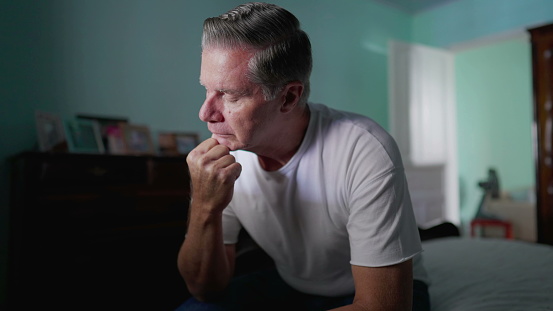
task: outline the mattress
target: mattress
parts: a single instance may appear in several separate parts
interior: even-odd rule
[[[424,255],[424,263],[430,279],[430,285],[429,289],[433,311],[493,311],[518,310],[522,311],[537,310],[553,310],[553,246],[513,240],[497,239],[482,239],[454,237],[423,241]]]

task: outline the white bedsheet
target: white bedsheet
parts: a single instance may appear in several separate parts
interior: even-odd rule
[[[497,239],[444,238],[423,242],[424,254],[424,261],[431,281],[430,288],[432,311],[512,311],[553,310],[553,246],[518,241]]]

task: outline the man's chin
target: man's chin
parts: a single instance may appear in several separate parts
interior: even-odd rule
[[[212,138],[216,139],[219,144],[222,145],[226,146],[231,151],[233,151],[239,149],[236,145],[237,144],[233,143],[229,138],[231,138],[227,135],[212,134]]]

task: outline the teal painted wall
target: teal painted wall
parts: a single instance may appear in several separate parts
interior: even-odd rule
[[[55,0],[45,1],[23,0],[0,0],[0,263],[0,309],[6,285],[2,282],[5,271],[6,242],[9,190],[7,157],[36,146],[36,135],[33,115],[36,109],[52,112],[68,119],[77,113],[124,116],[134,122],[148,125],[154,134],[161,130],[191,130],[200,132],[203,139],[208,135],[206,128],[196,117],[203,98],[203,91],[198,82],[200,53],[199,42],[202,22],[205,17],[217,15],[243,1],[225,0],[150,1],[144,0]],[[413,16],[384,5],[374,0],[303,0],[280,0],[274,2],[287,8],[298,16],[312,40],[314,50],[313,101],[371,116],[386,127],[388,123],[387,92],[387,40],[392,39],[416,42],[441,47],[553,20],[553,0],[459,0]]]
[[[497,169],[502,190],[511,191],[534,187],[535,175],[532,139],[532,121],[533,121],[531,73],[531,49],[527,38],[518,38],[457,53],[455,57],[456,80],[457,122],[460,191],[461,203],[461,217],[466,223],[474,216],[483,192],[477,183],[487,178],[487,170],[491,167]]]
[[[150,1],[146,0],[55,0],[45,1],[23,0],[0,0],[0,142],[0,310],[5,292],[5,265],[8,225],[9,172],[7,158],[22,151],[34,149],[37,142],[33,111],[40,110],[55,113],[66,119],[79,113],[127,117],[133,123],[148,125],[154,135],[160,130],[181,131],[198,131],[203,139],[209,135],[205,125],[196,117],[205,93],[198,82],[200,62],[200,37],[203,20],[207,17],[218,15],[242,2],[225,0]],[[387,97],[387,40],[391,38],[407,41],[410,37],[410,16],[374,1],[283,0],[275,2],[295,13],[312,39],[314,54],[314,67],[312,83],[312,100],[370,116],[387,127],[388,118]]]
[[[348,0],[344,1],[327,0],[291,1],[276,1],[296,13],[312,40],[313,47],[314,67],[312,76],[313,92],[310,100],[327,104],[334,107],[359,113],[370,116],[387,128],[388,124],[387,51],[388,40],[392,38],[398,40],[410,40],[410,19],[409,15],[371,1]]]
[[[458,119],[457,124],[461,220],[465,224],[473,217],[479,202],[481,191],[477,183],[487,177],[488,166],[496,166],[505,190],[514,190],[518,188],[534,186],[534,169],[531,131],[532,113],[531,82],[529,42],[524,41],[504,42],[457,53],[455,67],[457,79],[456,91]],[[412,41],[436,47],[446,48],[472,42],[492,40],[533,27],[553,22],[553,1],[545,0],[458,0],[412,16]],[[510,111],[498,109],[509,102]],[[509,83],[501,85],[499,81]],[[500,133],[510,133],[504,136]],[[480,84],[473,83],[480,80]],[[497,52],[495,56],[490,55]]]
[[[524,29],[528,27],[553,22],[553,1],[547,0],[456,0],[431,10],[422,12],[413,16],[412,25],[412,41],[438,47],[447,47],[462,42],[466,42],[516,30]]]

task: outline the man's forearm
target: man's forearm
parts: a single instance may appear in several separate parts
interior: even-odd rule
[[[412,260],[408,260],[401,263],[382,267],[368,267],[352,265],[352,269],[355,285],[355,296],[352,304],[340,308],[334,309],[331,311],[356,311],[360,310],[383,311],[409,311],[412,307],[413,291]]]
[[[328,311],[368,311],[368,309],[358,305],[352,304],[351,305],[347,305],[334,309]]]
[[[368,304],[356,303],[351,304],[334,309],[328,311],[383,311],[410,310],[410,308],[406,308],[402,305],[388,306],[379,305],[375,306],[369,306]]]
[[[178,259],[178,267],[180,272],[186,283],[191,294],[200,300],[206,300],[212,295],[224,289],[228,284],[233,272],[233,260],[229,260],[227,252],[223,242],[222,233],[222,221],[220,213],[211,214],[204,211],[200,208],[191,204],[189,225],[187,235],[179,252]]]

